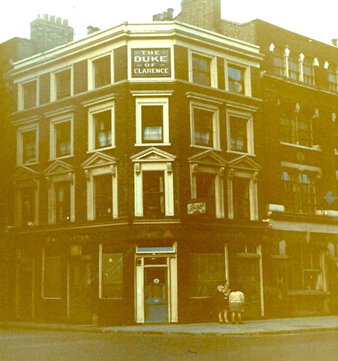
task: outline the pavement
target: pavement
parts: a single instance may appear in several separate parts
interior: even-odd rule
[[[86,332],[112,334],[117,333],[126,333],[131,334],[135,333],[142,334],[193,334],[206,335],[210,334],[219,335],[255,335],[276,334],[297,333],[327,331],[338,331],[338,316],[326,316],[322,317],[306,317],[294,318],[272,319],[250,320],[245,320],[243,324],[198,323],[190,324],[145,324],[125,326],[110,326],[80,325],[58,324],[50,324],[15,322],[0,322],[0,329],[19,329],[36,330],[53,331]]]

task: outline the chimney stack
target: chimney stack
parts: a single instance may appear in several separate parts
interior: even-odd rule
[[[221,32],[221,0],[182,0],[181,7],[182,8],[181,13],[176,17],[179,21],[183,22],[199,27],[216,32]]]
[[[58,46],[66,44],[73,41],[74,33],[74,29],[68,25],[68,20],[62,20],[60,17],[56,18],[53,14],[50,18],[48,14],[43,14],[42,18],[38,15],[37,19],[31,22],[31,40],[35,45],[38,52],[43,52]]]

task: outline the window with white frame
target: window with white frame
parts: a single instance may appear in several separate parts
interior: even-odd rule
[[[286,105],[281,107],[280,124],[280,138],[281,142],[299,145],[307,147],[313,147],[313,123],[314,119],[318,117],[318,111],[316,110],[311,114],[311,110],[305,109],[300,108],[298,103],[293,109],[291,105]]]
[[[115,121],[114,102],[111,101],[93,106],[89,108],[88,113],[88,143],[89,151],[100,150],[106,148],[110,148],[115,146]]]
[[[75,221],[75,177],[73,172],[68,169],[64,172],[60,172],[57,174],[53,174],[53,170],[49,174],[49,171],[45,172],[48,186],[48,220],[49,224],[59,224],[73,222]],[[59,168],[63,167],[60,163]],[[55,164],[55,167],[58,167],[58,164]],[[48,168],[52,169],[53,165]]]
[[[38,92],[38,85],[37,80],[34,80],[21,84],[21,99],[19,99],[19,109],[28,109],[37,106]]]
[[[123,299],[123,253],[113,253],[106,250],[104,246],[100,244],[100,258],[99,289],[99,299]]]
[[[200,202],[205,202],[206,206],[206,215],[209,216],[219,218],[224,218],[224,167],[200,163],[192,163],[190,167],[191,169],[191,199]]]
[[[85,170],[87,181],[87,219],[89,220],[104,221],[113,219],[118,217],[117,200],[117,169],[115,163],[115,159],[109,156],[96,153],[82,165]]]
[[[253,117],[251,113],[238,111],[233,109],[227,109],[227,129],[228,151],[238,152],[243,153],[254,154],[254,147],[253,124]]]
[[[191,121],[191,139],[192,145],[197,146],[211,148],[220,148],[219,131],[219,111],[218,107],[201,103],[192,102],[190,103]]]
[[[238,66],[230,64],[228,64],[227,69],[227,76],[228,90],[231,92],[239,93],[241,94],[245,94],[245,68]]]
[[[235,160],[228,170],[228,211],[230,219],[247,220],[258,220],[258,190],[257,186],[258,174],[258,167],[249,165],[252,161],[245,166],[240,164],[237,166]]]
[[[32,226],[38,224],[38,209],[39,193],[38,182],[33,180],[26,180],[28,181],[15,183],[15,208],[16,206],[15,214],[15,226]]]
[[[53,88],[52,90],[53,100],[57,100],[62,99],[68,97],[72,95],[72,73],[71,69],[65,69],[67,70],[60,71],[53,74],[52,83]]]
[[[273,73],[278,76],[284,76],[285,74],[285,58],[283,52],[282,52],[277,49],[274,50],[273,59]]]
[[[338,89],[338,68],[334,66],[327,64],[326,70],[327,74],[327,88],[330,90],[337,91]]]
[[[28,164],[37,163],[38,161],[38,123],[33,123],[18,127],[17,135],[17,165],[19,166]]]
[[[155,162],[141,158],[137,155],[133,157],[134,165],[134,186],[135,216],[140,217],[151,217],[174,216],[174,194],[173,175],[172,164],[174,157],[162,151],[154,150],[146,150],[145,152],[150,155],[156,154],[159,160]],[[163,154],[165,155],[160,161],[160,158]]]
[[[191,76],[190,81],[197,84],[216,87],[216,71],[215,66],[216,62],[215,58],[208,56],[196,53],[191,53]]]
[[[106,85],[111,83],[111,55],[107,55],[96,59],[92,61],[93,83],[93,88],[98,88]]]
[[[73,114],[67,114],[58,116],[52,118],[50,122],[50,158],[52,159],[66,157],[73,155]]]
[[[136,144],[139,145],[148,144],[146,145],[155,144],[169,144],[169,102],[168,98],[161,97],[157,98],[136,98]]]
[[[310,60],[306,58],[304,58],[301,64],[302,64],[302,81],[308,84],[314,84],[315,82],[314,74],[313,61]]]
[[[287,59],[288,70],[287,74],[288,78],[292,79],[293,80],[299,80],[299,66],[298,59],[294,58],[296,57],[288,56]]]
[[[293,213],[315,214],[316,208],[316,184],[315,180],[318,175],[318,173],[302,171],[295,169],[290,168],[290,169],[285,168],[282,172],[282,180],[284,188],[284,203],[285,211]]]
[[[61,299],[62,295],[62,260],[60,248],[56,247],[47,247],[42,249],[42,299]]]

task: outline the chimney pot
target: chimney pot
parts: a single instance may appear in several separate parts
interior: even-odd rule
[[[61,24],[61,18],[59,17],[57,17],[56,20],[57,23],[60,24]]]
[[[332,45],[337,47],[338,45],[338,39],[336,38],[334,39],[332,39]]]
[[[55,21],[55,17],[56,16],[52,15],[50,17],[50,22],[54,23]]]
[[[43,18],[44,20],[48,20],[48,14],[43,14]]]
[[[63,19],[63,24],[64,26],[68,26],[68,19]]]
[[[174,9],[172,8],[168,8],[167,11],[168,16],[168,20],[173,20]]]

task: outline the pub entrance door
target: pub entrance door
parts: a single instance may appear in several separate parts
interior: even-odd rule
[[[91,255],[83,255],[76,257],[69,258],[68,271],[68,320],[75,323],[92,323],[91,298]]]

